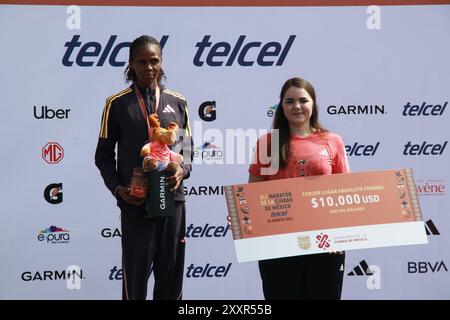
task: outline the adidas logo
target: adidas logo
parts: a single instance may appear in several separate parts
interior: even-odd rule
[[[369,275],[373,275],[372,271],[370,270],[368,265],[366,261],[364,260],[362,260],[352,271],[348,273],[348,276],[360,276]]]
[[[318,153],[321,155],[328,157],[329,155],[328,151],[326,150],[328,149],[323,148],[325,149],[323,149]]]
[[[163,108],[163,113],[175,113],[175,111],[168,103],[164,109]]]
[[[425,228],[427,236],[428,235],[440,235],[440,233],[430,218],[425,224]]]

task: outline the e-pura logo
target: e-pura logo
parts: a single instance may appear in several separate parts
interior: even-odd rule
[[[44,229],[40,231],[37,237],[37,240],[41,242],[42,241],[46,241],[46,243],[59,244],[65,244],[69,242],[70,240],[70,236],[69,231],[59,227],[54,226],[50,226],[49,228]]]

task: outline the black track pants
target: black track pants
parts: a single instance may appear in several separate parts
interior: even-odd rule
[[[184,272],[185,242],[185,202],[176,202],[176,217],[154,218],[144,218],[143,210],[121,210],[122,243],[122,264],[123,272],[122,299],[127,300],[146,300],[147,290],[147,283],[152,271],[154,272],[155,283],[153,293],[153,300],[176,300],[182,298],[182,287]]]

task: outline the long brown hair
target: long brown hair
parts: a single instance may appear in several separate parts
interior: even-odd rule
[[[314,88],[308,81],[298,77],[294,77],[285,82],[281,90],[280,99],[277,110],[276,110],[273,123],[273,129],[279,129],[279,161],[281,168],[286,168],[290,154],[290,140],[291,134],[289,124],[282,107],[283,101],[287,90],[293,86],[305,90],[311,97],[313,101],[312,113],[310,119],[310,126],[318,133],[323,133],[329,131],[320,125],[319,118],[318,105],[316,101],[316,96]]]

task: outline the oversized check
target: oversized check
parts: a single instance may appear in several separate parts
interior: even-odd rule
[[[247,184],[225,186],[226,197],[238,262],[242,262],[299,255],[346,250],[428,243],[412,171],[411,169],[327,175],[277,180]]]

